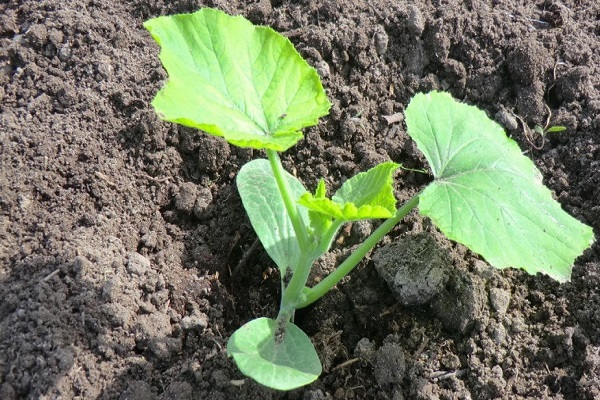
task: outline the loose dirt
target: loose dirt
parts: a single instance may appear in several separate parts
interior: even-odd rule
[[[600,246],[596,244],[575,262],[572,282],[560,285],[543,276],[529,276],[518,270],[494,270],[463,247],[445,240],[428,221],[414,212],[383,241],[409,244],[414,235],[426,235],[446,251],[451,266],[431,299],[421,305],[401,305],[369,259],[317,304],[298,313],[297,323],[313,338],[325,371],[313,385],[287,393],[270,391],[241,376],[224,350],[228,338],[239,325],[257,316],[274,316],[277,311],[280,279],[272,262],[260,247],[241,206],[233,179],[242,164],[262,153],[237,149],[192,130],[159,121],[149,103],[167,77],[158,60],[158,48],[141,25],[147,18],[212,6],[272,27],[291,39],[302,55],[319,71],[334,107],[320,125],[305,132],[305,140],[283,155],[284,165],[312,189],[322,175],[333,188],[352,175],[387,159],[414,169],[425,168],[424,159],[407,136],[401,118],[384,118],[402,112],[413,94],[438,88],[481,108],[500,123],[542,171],[545,182],[568,212],[600,231],[600,3],[590,0],[384,1],[327,1],[305,0],[212,1],[0,0],[0,399],[482,399],[600,399]],[[348,254],[374,225],[356,224],[344,230],[331,254],[317,264],[313,278],[318,279]],[[428,174],[405,169],[398,178],[397,198],[405,201],[431,179]],[[547,122],[569,129],[542,137],[532,129]]]

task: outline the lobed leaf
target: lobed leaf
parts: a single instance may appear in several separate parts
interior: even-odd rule
[[[409,133],[429,162],[435,179],[420,195],[419,204],[420,212],[430,218],[449,238],[464,244],[481,255],[492,265],[499,268],[514,267],[523,269],[532,275],[541,272],[561,282],[570,280],[572,262],[594,241],[593,230],[566,213],[542,182],[541,174],[530,159],[524,156],[516,143],[507,137],[502,128],[475,107],[459,103],[446,93],[433,92],[414,96],[406,110],[406,121]]]
[[[317,72],[302,59],[289,40],[268,27],[256,26],[241,16],[233,17],[215,9],[205,8],[194,13],[159,17],[145,22],[144,26],[161,47],[160,58],[170,77],[164,88],[159,91],[152,103],[160,117],[165,120],[200,129],[210,134],[223,137],[229,142],[240,147],[262,148],[283,151],[295,144],[302,136],[301,129],[316,124],[319,117],[327,115],[330,105]]]
[[[394,213],[396,200],[393,193],[393,174],[400,165],[392,162],[384,162],[365,172],[358,174],[347,180],[329,200],[324,194],[324,183],[318,187],[315,196],[308,192],[300,197],[299,204],[314,212],[317,212],[342,221],[352,221],[375,218],[391,218]]]

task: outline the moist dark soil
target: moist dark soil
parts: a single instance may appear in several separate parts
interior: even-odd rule
[[[576,261],[571,282],[560,285],[544,275],[530,276],[518,270],[495,270],[463,247],[445,240],[428,220],[414,212],[384,240],[383,247],[315,305],[298,313],[296,321],[313,339],[325,369],[312,385],[286,393],[269,390],[242,376],[226,354],[226,341],[237,327],[255,317],[277,315],[280,276],[259,244],[240,203],[233,179],[246,161],[265,154],[236,148],[196,131],[160,121],[149,104],[167,77],[158,60],[158,47],[142,27],[143,21],[161,15],[194,11],[209,5],[272,27],[291,39],[302,55],[319,71],[333,106],[317,127],[305,130],[305,139],[282,155],[285,167],[312,189],[322,175],[333,188],[354,174],[387,159],[405,164],[396,186],[399,202],[407,200],[430,180],[424,159],[407,136],[403,122],[383,118],[403,112],[411,96],[420,91],[445,90],[460,100],[478,106],[500,123],[542,171],[545,181],[565,210],[600,233],[600,3],[593,0],[388,1],[384,0],[295,1],[281,0],[214,1],[2,0],[0,12],[0,399],[25,399],[600,399],[600,248],[597,243]],[[427,265],[419,250],[432,248],[443,263],[423,299],[405,302],[378,273],[374,261],[400,257],[399,265]],[[375,225],[362,223],[345,228],[331,253],[318,263],[311,279],[316,281],[333,268]],[[540,135],[534,126],[565,125],[567,131]]]

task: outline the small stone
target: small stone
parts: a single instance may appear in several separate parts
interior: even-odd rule
[[[506,314],[510,301],[510,297],[511,297],[509,292],[503,289],[499,288],[491,288],[489,293],[489,297],[490,303],[492,307],[500,316],[504,316]]]
[[[496,113],[494,117],[497,122],[505,128],[510,131],[517,130],[519,126],[516,117],[506,110],[502,109]]]
[[[473,264],[473,272],[484,280],[489,280],[497,273],[497,269],[496,269],[484,261],[480,260],[476,260]]]
[[[372,342],[367,338],[360,339],[355,348],[354,353],[355,356],[372,364],[374,363],[376,355],[376,343]]]
[[[0,398],[7,400],[15,400],[17,399],[17,395],[15,390],[7,381],[0,386]]]
[[[64,37],[63,31],[53,28],[51,29],[50,29],[48,33],[48,37],[49,41],[57,47],[61,44],[62,44]]]
[[[388,35],[382,27],[379,27],[376,31],[374,35],[374,45],[377,53],[382,56],[386,54],[388,49],[389,39]]]
[[[92,264],[86,257],[82,256],[77,256],[74,260],[73,267],[73,271],[76,275],[79,278],[86,274],[91,268]]]
[[[419,8],[413,5],[409,6],[409,15],[407,23],[408,28],[411,34],[418,37],[422,34],[425,28],[425,21]]]
[[[477,319],[481,317],[485,302],[485,290],[483,286],[483,282],[475,275],[471,275],[458,270],[450,278],[448,285],[432,305],[432,310],[437,317],[448,331],[464,333],[473,327]]]
[[[172,356],[173,356],[181,352],[183,346],[181,338],[163,337],[164,338],[156,338],[150,341],[149,350],[159,359],[165,361],[170,360]]]
[[[321,78],[325,78],[329,77],[330,73],[330,69],[329,65],[326,61],[322,60],[318,60],[320,61],[315,62],[315,68]]]
[[[111,324],[116,327],[124,327],[130,323],[132,315],[131,311],[119,303],[115,303],[110,305],[107,309],[107,315],[110,320]]]
[[[128,260],[126,268],[129,273],[133,275],[141,276],[145,273],[150,270],[151,263],[147,258],[136,252],[131,252],[133,253],[129,253]]]
[[[156,399],[156,395],[154,391],[154,388],[147,383],[143,381],[134,381],[128,383],[126,390],[120,395],[120,400],[152,400]]]
[[[361,243],[372,233],[373,229],[372,222],[368,220],[361,220],[352,223],[352,225],[350,234],[352,243]]]
[[[327,400],[329,397],[325,395],[321,389],[318,389],[314,390],[310,390],[304,393],[302,400]]]
[[[446,250],[441,247],[430,234],[423,233],[415,235],[408,236],[377,250],[373,257],[376,270],[388,284],[393,293],[403,305],[414,306],[425,304],[434,298],[443,288],[448,279],[448,271],[452,266]]]
[[[120,292],[120,288],[119,281],[117,278],[110,279],[103,285],[101,293],[102,299],[107,302],[112,302],[116,300]]]
[[[58,57],[62,62],[66,62],[70,60],[72,53],[70,45],[66,43],[59,48],[57,53]]]
[[[571,102],[588,96],[593,85],[591,81],[593,74],[588,66],[579,66],[571,69],[557,79],[556,84],[556,95],[559,101],[567,102]]]
[[[194,205],[193,212],[196,217],[201,218],[205,215],[206,211],[212,202],[213,198],[212,193],[209,188],[202,187],[198,189],[197,196],[196,200]]]
[[[179,187],[179,192],[175,198],[175,207],[180,211],[189,213],[193,211],[198,195],[198,188],[194,183],[190,182],[186,182]]]
[[[158,241],[157,233],[154,231],[150,231],[141,237],[140,241],[143,246],[150,249],[153,249],[157,247]]]
[[[396,343],[386,343],[378,349],[377,356],[374,367],[374,374],[378,384],[383,385],[390,383],[398,384],[402,382],[406,368],[404,352],[401,346]]]
[[[197,331],[201,333],[208,325],[208,317],[203,312],[197,312],[192,315],[184,317],[180,323],[182,329],[186,331]]]
[[[218,388],[225,388],[230,386],[231,385],[230,378],[226,372],[223,370],[219,369],[212,372],[211,376],[215,386]]]
[[[48,33],[47,28],[43,25],[37,24],[31,26],[28,30],[25,35],[27,39],[31,44],[35,48],[41,48],[45,44],[48,39]]]
[[[98,75],[99,80],[104,79],[108,79],[112,77],[114,70],[111,59],[107,56],[103,55],[98,59],[96,66],[96,71]]]
[[[180,381],[181,382],[174,382],[170,383],[166,390],[158,398],[158,400],[170,400],[174,399],[181,400],[191,400],[193,397],[193,388],[189,383]]]
[[[506,329],[503,324],[499,323],[493,330],[492,335],[492,339],[494,343],[500,346],[504,346],[507,340],[507,334]]]

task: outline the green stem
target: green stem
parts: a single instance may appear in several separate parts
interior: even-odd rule
[[[398,209],[393,217],[388,219],[375,230],[353,253],[332,272],[319,283],[306,291],[304,297],[295,307],[300,308],[308,306],[320,298],[325,294],[351,271],[388,232],[414,208],[418,205],[419,197],[416,195]]]
[[[344,222],[336,219],[332,223],[328,230],[322,235],[319,247],[317,250],[317,254],[321,255],[328,251],[331,246],[331,244],[340,227],[342,226]]]
[[[305,286],[313,264],[315,259],[307,252],[302,252],[291,279],[289,283],[283,291],[279,314],[292,312],[299,307],[297,305],[301,294]]]
[[[292,315],[302,291],[306,284],[314,259],[315,246],[311,241],[307,228],[299,213],[298,207],[295,200],[292,196],[288,181],[285,177],[283,168],[278,153],[272,150],[267,150],[267,155],[285,207],[293,227],[300,250],[300,256],[296,265],[291,266],[294,270],[291,280],[283,290],[282,298],[280,308],[280,315]]]
[[[267,150],[268,158],[281,195],[287,212],[289,216],[301,250],[302,252],[306,252],[310,247],[308,232],[303,220],[299,215],[298,206],[292,197],[288,182],[284,175],[284,170],[277,152],[273,150]]]

